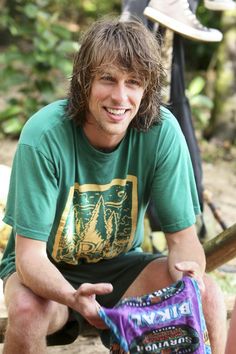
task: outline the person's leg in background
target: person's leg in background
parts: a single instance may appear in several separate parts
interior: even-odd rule
[[[138,0],[140,1],[134,0],[123,0],[122,2],[121,19],[124,20],[130,19],[133,16],[140,18],[145,25],[147,25],[147,19],[144,15],[143,12],[148,3],[148,0]]]
[[[174,31],[190,39],[205,42],[217,42],[221,41],[223,36],[221,32],[216,29],[208,28],[202,25],[196,16],[190,3],[192,4],[192,2],[187,0],[151,0],[147,6],[144,11],[144,15],[152,21],[157,22],[163,26],[169,28]]]

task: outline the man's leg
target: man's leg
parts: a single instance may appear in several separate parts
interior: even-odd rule
[[[163,257],[150,262],[142,271],[126,291],[123,297],[127,297],[140,296],[147,294],[160,289],[169,285],[173,282],[169,274],[167,262],[166,258]]]
[[[236,344],[236,299],[235,302],[234,307],[232,315],[230,322],[230,326],[229,328],[227,342],[225,354],[235,354]]]
[[[212,348],[212,354],[219,354],[224,353],[225,349],[227,332],[227,315],[226,308],[224,300],[223,295],[220,288],[212,278],[206,275],[204,279],[206,290],[202,297],[203,309],[209,336]]]
[[[5,339],[3,354],[14,354],[18,353],[31,354],[42,354],[46,353],[46,335],[51,334],[62,328],[68,320],[69,314],[68,308],[64,305],[59,304],[53,301],[46,300],[36,295],[29,289],[20,283],[19,279],[16,273],[13,273],[9,278],[6,283],[4,294],[8,313],[8,322]]]
[[[206,288],[205,292],[202,296],[203,310],[206,322],[212,349],[212,354],[224,354],[226,338],[226,310],[223,296],[219,287],[209,276],[205,276],[204,281]],[[127,290],[123,296],[123,297],[140,296],[156,291],[173,283],[169,274],[168,269],[167,261],[164,257],[160,259],[157,259],[148,264],[139,275]]]

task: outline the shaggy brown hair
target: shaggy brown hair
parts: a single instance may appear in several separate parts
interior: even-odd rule
[[[161,91],[164,74],[163,68],[161,64],[161,50],[156,37],[141,23],[137,20],[131,20],[127,22],[123,22],[118,19],[104,19],[94,23],[92,27],[84,34],[79,51],[75,54],[73,69],[68,98],[68,104],[66,110],[68,116],[81,126],[85,122],[92,82],[97,72],[107,66],[114,65],[121,70],[132,73],[141,80],[144,88],[144,94],[138,112],[129,125],[141,131],[145,131],[152,125],[160,120],[159,114],[161,99]]]

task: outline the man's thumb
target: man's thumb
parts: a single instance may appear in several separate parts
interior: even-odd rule
[[[81,295],[89,296],[92,295],[104,295],[112,292],[113,290],[113,288],[111,284],[109,283],[97,283],[95,284],[85,283],[80,286],[79,291]]]

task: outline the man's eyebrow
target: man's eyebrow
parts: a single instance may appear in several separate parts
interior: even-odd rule
[[[140,74],[136,73],[131,74],[133,73],[129,74],[129,77],[132,78],[137,79],[141,79],[141,78]]]
[[[98,73],[97,74],[101,76],[102,75],[107,75],[112,76],[112,73],[108,71],[98,71]]]

